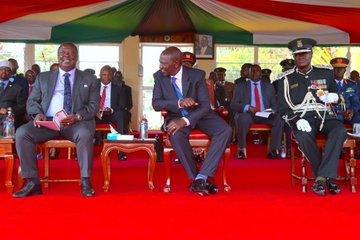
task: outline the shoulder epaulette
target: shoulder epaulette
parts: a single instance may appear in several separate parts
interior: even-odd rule
[[[278,79],[280,79],[290,74],[294,73],[295,69],[296,68],[293,68],[288,70],[284,72],[283,72],[278,75]]]
[[[313,67],[324,69],[333,70],[333,67],[330,65],[313,65]]]

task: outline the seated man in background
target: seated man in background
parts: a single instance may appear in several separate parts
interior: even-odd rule
[[[241,66],[240,74],[240,78],[239,78],[234,81],[235,85],[240,82],[244,81],[248,81],[250,76],[250,69],[252,65],[251,63],[246,63]]]
[[[334,76],[334,80],[337,86],[338,91],[340,98],[340,104],[336,105],[335,108],[336,113],[339,120],[344,123],[344,122],[352,124],[353,123],[359,123],[360,121],[359,117],[360,117],[358,112],[360,108],[359,94],[357,88],[356,84],[350,80],[344,79],[344,75],[349,62],[348,58],[334,58],[329,62],[333,67]]]
[[[19,85],[13,83],[9,80],[11,73],[11,63],[7,60],[1,60],[0,63],[0,123],[1,121],[0,130],[1,134],[3,130],[2,125],[6,118],[8,114],[8,109],[12,108],[11,109],[13,115],[14,113],[15,124],[15,128],[19,127],[23,122],[26,111],[26,100],[23,88]]]
[[[169,135],[171,143],[177,156],[180,160],[192,182],[189,187],[190,191],[203,196],[209,194],[218,192],[218,187],[208,179],[214,177],[220,161],[229,141],[231,133],[231,129],[221,117],[210,109],[209,94],[205,81],[205,73],[197,69],[182,66],[182,53],[177,47],[168,47],[160,54],[160,70],[154,73],[155,85],[154,84],[152,104],[155,111],[159,111],[166,110],[168,113],[163,125],[163,129],[167,131]],[[200,169],[198,169],[195,161],[194,156],[189,140],[189,136],[192,129],[199,129],[211,138],[211,144],[205,159]]]
[[[130,119],[129,113],[125,106],[126,100],[126,95],[125,90],[116,84],[112,84],[112,70],[110,66],[106,65],[101,68],[100,73],[100,79],[101,83],[100,90],[100,94],[101,98],[100,103],[100,107],[99,111],[96,116],[96,123],[103,123],[116,124],[117,130],[120,134],[128,134],[128,127]],[[118,156],[119,160],[126,160],[127,158],[123,152],[119,152]],[[97,132],[95,138],[97,143],[101,138],[101,134]]]
[[[9,81],[13,83],[19,85],[24,89],[23,93],[26,97],[27,98],[28,89],[28,85],[26,80],[23,74],[21,74],[17,73],[18,68],[19,68],[17,60],[13,58],[9,58],[8,60],[10,63],[11,72],[10,74]]]
[[[256,123],[268,124],[272,125],[270,144],[270,148],[267,157],[271,159],[275,159],[280,158],[280,154],[279,150],[281,146],[281,139],[284,126],[284,122],[281,117],[281,115],[275,112],[277,109],[275,91],[271,83],[265,81],[261,81],[261,69],[259,65],[253,65],[251,68],[250,81],[242,81],[237,84],[230,107],[234,114],[234,120],[237,128],[238,148],[238,152],[235,158],[242,159],[246,159],[246,139],[249,128],[251,124]],[[273,112],[266,118],[256,115],[257,112],[264,112],[265,110]]]

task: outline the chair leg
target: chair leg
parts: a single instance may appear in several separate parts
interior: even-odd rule
[[[350,151],[349,161],[350,169],[350,178],[351,192],[355,193],[356,191],[356,189],[357,179],[355,174],[356,160],[354,156],[354,148],[351,148]]]
[[[230,149],[231,148],[227,147],[224,154],[223,171],[223,180],[224,192],[229,192],[231,191],[231,187],[230,186],[227,182],[227,174],[228,162],[230,158]]]
[[[163,189],[163,191],[167,193],[171,191],[171,186],[170,188],[171,182],[171,153],[173,150],[169,148],[164,148],[164,153],[163,158],[164,156],[164,161],[166,177],[166,181],[165,185]]]
[[[307,162],[307,160],[303,154],[301,162],[302,168],[302,179],[301,177],[302,183],[302,192],[304,192],[304,194],[307,190],[307,184],[308,180],[306,176],[307,176],[306,168]]]
[[[292,143],[291,148],[291,180],[292,186],[295,186],[295,179],[296,181],[295,176],[295,148]]]
[[[45,147],[44,150],[44,176],[42,180],[44,181],[44,187],[47,188],[48,186],[49,170],[49,149]]]

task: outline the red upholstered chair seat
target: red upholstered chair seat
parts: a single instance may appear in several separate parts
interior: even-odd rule
[[[199,130],[194,129],[193,131],[192,129],[190,136],[189,135],[190,140],[200,139],[204,140],[202,139],[210,139],[206,134]]]

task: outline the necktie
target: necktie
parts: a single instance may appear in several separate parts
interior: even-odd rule
[[[177,96],[179,100],[180,99],[183,99],[183,96],[179,88],[176,83],[176,79],[175,77],[171,77],[171,81],[174,88]],[[183,108],[181,109],[180,109],[182,116],[186,116],[188,113],[189,112],[185,109]]]
[[[261,111],[260,100],[259,92],[258,90],[257,83],[254,83],[254,89],[255,103],[255,107],[260,111]]]
[[[71,89],[69,76],[71,75],[68,73],[66,73],[62,76],[66,77],[64,79],[64,97],[63,108],[67,114],[71,115],[72,113],[72,106]]]
[[[341,81],[339,81],[337,82],[339,87],[341,88],[342,86]]]
[[[104,105],[106,97],[106,90],[107,86],[104,86],[102,91],[100,105],[100,111],[103,111],[104,109]]]
[[[33,87],[34,86],[30,85],[29,86],[28,96],[30,96],[30,95],[32,91]]]

